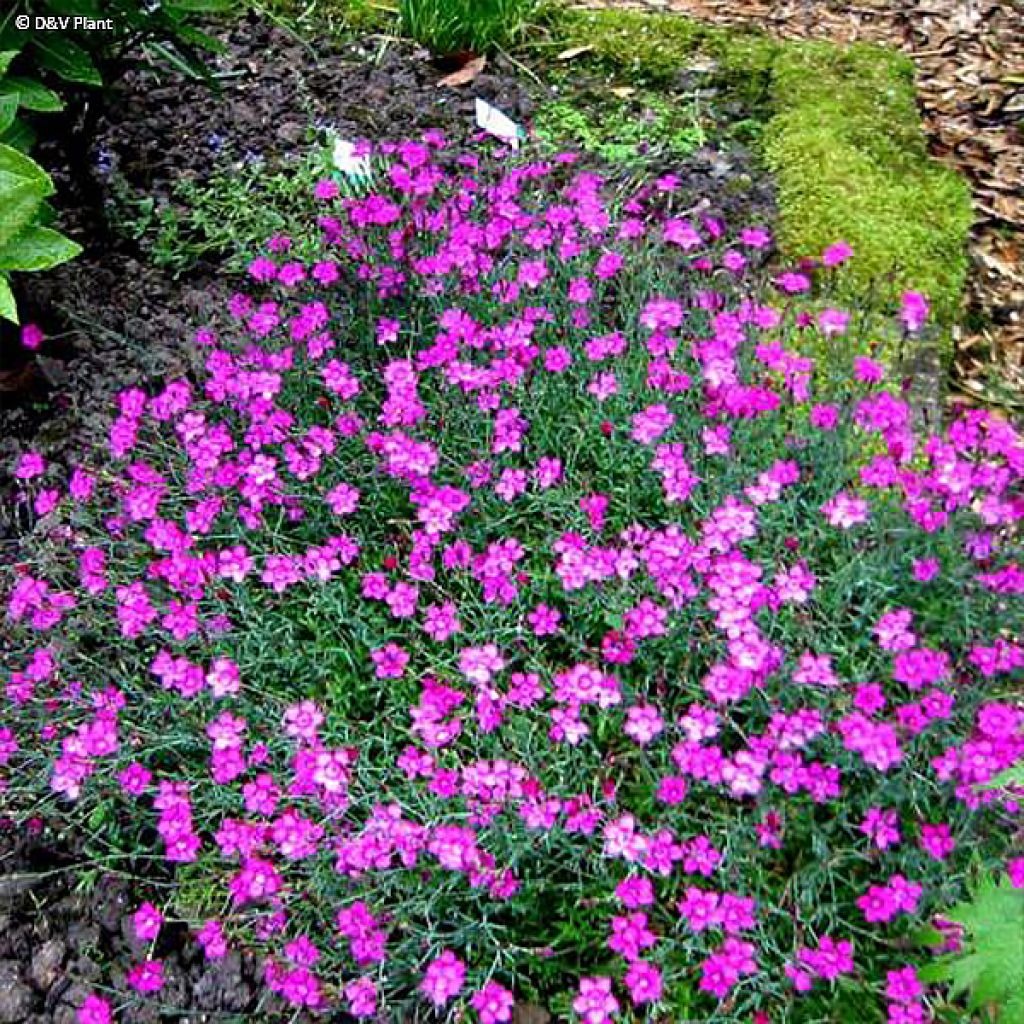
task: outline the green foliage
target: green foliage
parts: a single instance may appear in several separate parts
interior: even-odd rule
[[[392,27],[398,12],[372,0],[254,0],[253,7],[262,14],[302,35],[325,34],[338,36],[387,30]]]
[[[521,35],[536,6],[536,0],[400,0],[400,23],[404,32],[436,54],[443,55],[466,51],[485,53],[514,43]]]
[[[186,73],[201,77],[207,74],[201,51],[220,51],[223,45],[193,25],[197,16],[234,11],[242,7],[241,0],[162,0],[158,3],[147,3],[142,0],[17,0],[0,20],[0,51],[13,50],[19,52],[18,62],[35,77],[45,75],[71,86],[99,87],[112,76],[111,71],[124,63],[129,53],[140,52],[146,60],[167,62]],[[25,14],[33,20],[28,29],[17,28],[16,17]],[[36,31],[35,20],[50,19],[51,28]],[[95,23],[107,23],[109,27],[96,27]]]
[[[38,223],[44,211],[44,201],[53,191],[52,181],[43,169],[29,157],[8,145],[0,144],[0,258],[0,317],[17,323],[17,309],[10,283],[10,273],[18,271],[35,271],[48,269],[77,255],[81,247],[57,232]]]
[[[993,1005],[998,1008],[997,1018],[1000,1024],[1024,1024],[1024,935],[1024,890],[1015,888],[1005,874],[997,881],[986,874],[972,895],[971,901],[959,903],[943,916],[965,928],[964,947],[961,952],[943,958],[919,972],[924,980],[949,984],[951,996],[968,993],[968,1007],[975,1011]]]
[[[204,182],[182,178],[175,184],[170,202],[159,204],[151,197],[135,195],[123,181],[113,179],[115,201],[109,217],[118,231],[141,244],[154,264],[180,275],[206,259],[216,258],[228,272],[241,269],[266,239],[285,230],[312,210],[312,184],[329,170],[326,154],[318,150],[302,160],[290,163],[271,173],[259,163],[232,165],[226,162]]]
[[[913,286],[929,295],[938,318],[948,323],[957,311],[967,270],[966,239],[972,218],[969,191],[959,175],[929,160],[915,103],[911,63],[905,58],[883,48],[858,44],[844,51],[825,43],[790,44],[780,51],[773,68],[774,116],[766,132],[765,157],[778,178],[781,221],[780,236],[784,249],[793,257],[815,257],[835,238],[844,238],[853,246],[855,257],[839,276],[839,292],[847,298],[871,293],[879,306],[895,303],[901,292]]]
[[[699,58],[719,84],[726,84],[755,104],[767,95],[770,70],[778,44],[759,33],[724,29],[678,15],[655,15],[629,10],[567,10],[558,8],[551,14],[550,27],[557,36],[557,48],[592,45],[591,56],[610,71],[625,76],[634,84],[664,87],[677,83],[680,75]]]
[[[562,101],[547,104],[538,111],[535,126],[538,137],[546,144],[559,147],[568,145],[596,155],[609,163],[631,165],[643,162],[644,157],[656,155],[683,157],[704,144],[706,137],[695,100],[671,100],[654,93],[645,93],[628,99],[605,99],[599,104],[587,102],[587,97],[574,96],[572,102]]]

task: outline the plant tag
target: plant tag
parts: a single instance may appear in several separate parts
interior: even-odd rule
[[[358,182],[368,181],[371,176],[371,167],[369,157],[356,155],[356,146],[351,141],[339,138],[334,143],[332,159],[335,167],[351,180]]]
[[[485,132],[510,144],[514,150],[518,150],[525,135],[524,129],[495,107],[478,97],[475,99],[476,122],[479,128]]]

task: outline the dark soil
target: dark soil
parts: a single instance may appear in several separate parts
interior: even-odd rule
[[[77,865],[81,857],[42,833],[10,829],[0,832],[0,1024],[75,1024],[77,1009],[89,992],[109,987],[124,992],[124,968],[151,955],[164,959],[166,984],[158,999],[136,1000],[123,1008],[117,1019],[125,1024],[152,1024],[164,1018],[190,1022],[270,1019],[276,1012],[260,982],[260,966],[255,956],[231,952],[221,960],[206,961],[183,924],[165,923],[154,950],[134,936],[132,916],[142,899],[153,898],[153,882],[144,883],[123,874],[100,873],[83,888]]]
[[[148,262],[144,248],[111,230],[104,219],[114,172],[136,193],[169,203],[175,182],[187,177],[202,181],[231,161],[259,159],[270,169],[303,146],[309,124],[330,125],[347,138],[400,139],[437,127],[453,140],[467,139],[474,130],[473,97],[480,96],[527,125],[544,88],[523,77],[511,62],[496,59],[467,89],[437,88],[442,72],[411,44],[370,39],[361,42],[321,41],[315,51],[282,30],[252,18],[237,23],[225,37],[229,52],[215,63],[223,90],[214,95],[203,85],[160,70],[131,71],[111,90],[91,137],[50,138],[34,154],[54,175],[61,204],[61,228],[86,246],[81,258],[48,274],[23,277],[22,318],[42,325],[48,338],[38,356],[22,350],[13,331],[0,334],[0,567],[16,559],[22,536],[32,527],[29,511],[16,505],[7,471],[15,454],[31,446],[65,468],[104,438],[114,394],[128,386],[150,386],[193,369],[192,333],[238,284],[206,264],[178,278]],[[142,954],[131,934],[130,915],[156,883],[101,874],[94,887],[79,889],[81,853],[11,828],[0,832],[0,1024],[17,1021],[70,1024],[91,983],[111,984],[122,993],[124,968]],[[164,927],[157,954],[165,958],[168,982],[160,1000],[137,1001],[118,1019],[140,1023],[160,1019],[159,1003],[180,1008],[164,1017],[179,1020],[270,1020],[274,1013],[259,982],[259,964],[237,954],[207,965],[182,924]],[[653,169],[680,177],[689,205],[702,199],[734,223],[747,219],[771,221],[772,191],[745,151],[732,147],[726,155],[706,147],[681,164]],[[738,190],[726,186],[734,177],[758,183]]]

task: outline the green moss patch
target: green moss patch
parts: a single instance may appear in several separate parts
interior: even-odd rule
[[[551,15],[548,26],[558,40],[557,47],[591,46],[590,58],[635,86],[672,87],[699,57],[702,65],[710,59],[713,63],[716,83],[725,84],[752,103],[767,97],[772,63],[778,45],[763,33],[722,29],[681,15],[614,10],[579,11],[559,9]]]
[[[534,126],[537,136],[543,144],[553,147],[572,146],[610,163],[630,166],[651,158],[683,158],[705,143],[706,135],[696,101],[648,92],[622,97],[611,94],[597,95],[584,91],[582,97],[575,92],[571,101],[556,101],[542,105],[538,110]]]
[[[772,76],[774,114],[765,134],[765,156],[778,181],[781,247],[792,257],[817,256],[827,244],[843,238],[853,246],[855,256],[837,278],[840,293],[854,301],[869,297],[876,309],[894,306],[901,292],[911,288],[927,293],[940,320],[948,322],[956,316],[967,270],[966,241],[972,218],[969,189],[960,176],[929,159],[915,103],[912,65],[905,57],[883,48],[858,43],[845,51],[824,43],[787,44],[776,56]]]
[[[787,258],[817,257],[828,244],[844,238],[855,250],[855,258],[836,276],[841,298],[890,314],[903,291],[914,288],[929,295],[938,321],[948,324],[957,316],[967,271],[966,241],[972,218],[969,188],[960,176],[929,158],[915,100],[912,62],[890,49],[860,43],[845,49],[825,42],[776,42],[762,33],[716,27],[681,16],[630,11],[562,11],[552,14],[549,26],[559,46],[590,45],[589,56],[622,81],[665,91],[677,88],[683,74],[695,66],[709,70],[708,83],[745,102],[751,118],[765,127],[750,134],[760,139],[767,164],[777,179],[780,214],[779,242]]]

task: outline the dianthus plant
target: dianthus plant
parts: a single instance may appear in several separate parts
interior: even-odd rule
[[[920,983],[914,933],[937,922],[960,899],[976,862],[1024,885],[1024,863],[1013,846],[1018,793],[983,786],[1024,754],[1020,628],[1024,572],[1016,562],[1024,446],[1007,423],[972,411],[937,436],[917,436],[912,411],[847,314],[813,299],[813,271],[766,276],[769,232],[681,212],[687,199],[665,178],[613,203],[569,158],[514,164],[451,152],[437,135],[376,152],[376,184],[355,196],[321,181],[320,258],[297,261],[281,236],[249,267],[250,286],[194,339],[205,368],[197,378],[121,394],[104,459],[70,468],[66,483],[32,451],[14,469],[38,515],[34,558],[12,577],[5,610],[13,645],[0,747],[8,808],[122,830],[174,867],[181,897],[138,911],[144,935],[157,935],[166,916],[186,917],[208,957],[241,947],[262,951],[266,983],[280,1003],[368,1018],[509,1021],[517,1000],[587,1024],[616,1020],[833,1021],[845,1000],[866,1020],[925,1021],[944,993]],[[159,961],[143,962],[127,978],[144,997],[163,985]],[[926,301],[910,294],[901,313],[909,345],[924,323]],[[82,1013],[104,1020],[106,1001],[96,994]],[[851,255],[839,244],[822,261],[829,268]]]

